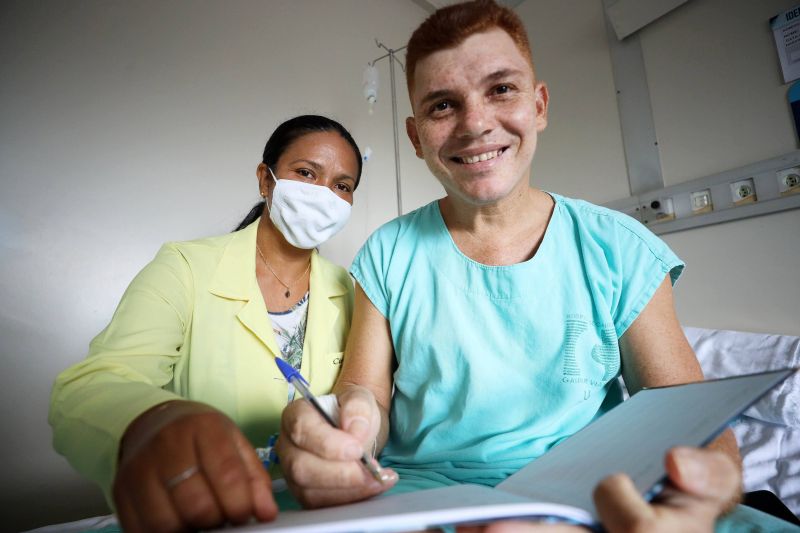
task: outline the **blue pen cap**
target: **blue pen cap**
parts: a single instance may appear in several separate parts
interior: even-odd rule
[[[290,383],[292,379],[297,379],[304,383],[308,386],[308,383],[303,377],[298,370],[294,368],[289,364],[280,358],[276,357],[275,360],[276,364],[286,380]]]

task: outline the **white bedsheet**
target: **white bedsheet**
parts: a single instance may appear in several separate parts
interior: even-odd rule
[[[800,514],[800,430],[763,422],[744,416],[733,428],[743,458],[744,490],[749,491],[764,489],[772,491],[796,514]]]
[[[749,409],[733,427],[743,458],[745,491],[766,489],[776,494],[796,514],[800,514],[800,374],[795,374]],[[800,367],[800,337],[693,328],[686,327],[685,332],[696,353],[707,378],[719,378],[734,375],[790,367]]]

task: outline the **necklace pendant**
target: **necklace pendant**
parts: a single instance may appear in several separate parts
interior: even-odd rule
[[[285,293],[285,297],[288,298],[290,297],[290,290],[287,289]]]

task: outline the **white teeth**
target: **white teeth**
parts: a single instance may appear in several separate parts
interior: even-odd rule
[[[477,155],[468,157],[464,157],[458,158],[462,163],[468,164],[472,164],[493,159],[498,156],[499,156],[502,150],[496,150],[494,151],[487,152]]]

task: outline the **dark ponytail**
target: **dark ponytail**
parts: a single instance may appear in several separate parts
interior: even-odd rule
[[[261,215],[265,207],[266,203],[265,201],[261,201],[253,207],[245,217],[239,224],[234,231],[238,231],[248,226],[252,223],[256,221]]]
[[[352,148],[358,164],[358,170],[354,190],[359,186],[363,162],[359,148],[350,133],[338,121],[319,115],[302,115],[286,121],[278,126],[269,138],[263,151],[262,162],[270,168],[274,168],[280,158],[286,150],[294,141],[303,136],[311,133],[332,131],[338,133]],[[261,215],[265,207],[265,201],[261,201],[253,207],[247,215],[238,225],[234,231],[240,230],[257,220]]]

